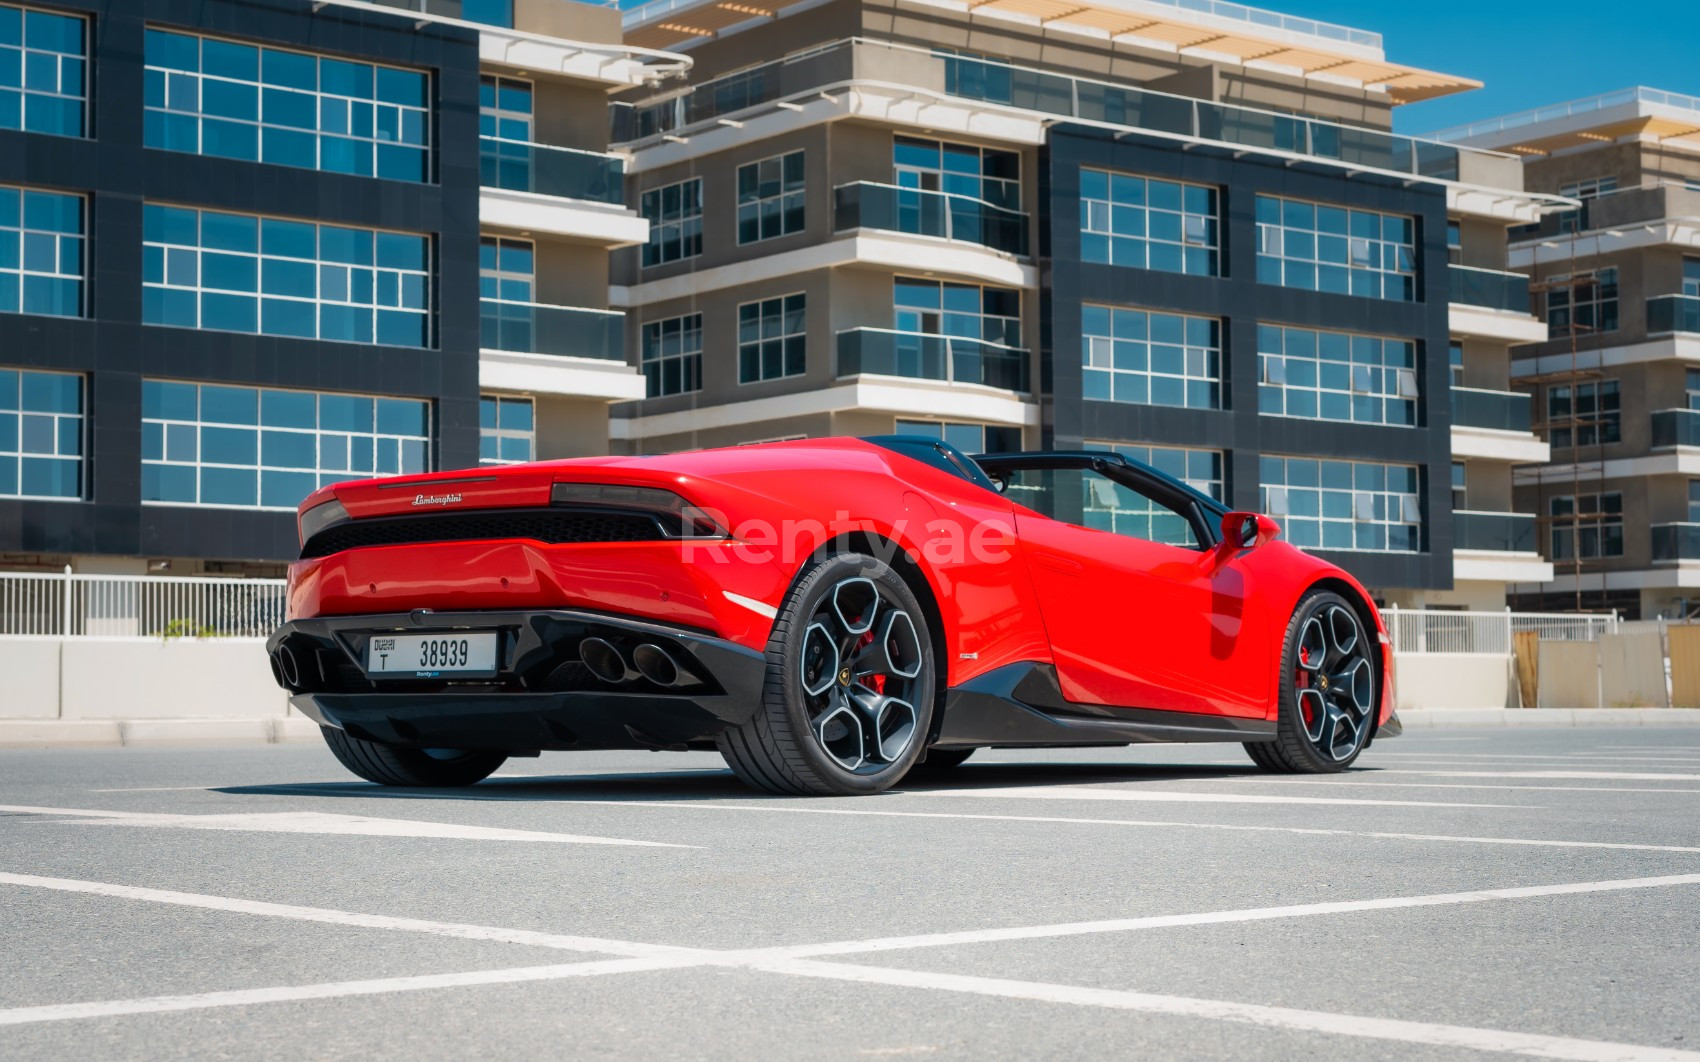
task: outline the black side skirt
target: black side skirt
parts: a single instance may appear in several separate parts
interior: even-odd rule
[[[1271,720],[1068,703],[1063,697],[1054,665],[1024,662],[1004,666],[947,691],[941,727],[933,743],[934,747],[1044,747],[1175,742],[1238,742],[1275,740],[1278,725]]]

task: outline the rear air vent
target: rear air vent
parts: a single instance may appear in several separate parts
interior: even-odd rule
[[[335,524],[309,539],[302,548],[301,559],[324,557],[349,549],[391,545],[515,539],[530,540],[549,544],[658,541],[667,537],[653,514],[553,508],[490,510],[354,519]]]

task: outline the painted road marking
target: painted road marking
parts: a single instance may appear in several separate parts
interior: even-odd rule
[[[1662,852],[1700,855],[1700,847],[1614,842],[1602,842],[1427,834],[1323,828],[1152,820],[1128,820],[1075,817],[956,813],[789,806],[762,802],[734,805],[686,802],[573,800],[570,804],[634,808],[655,808],[933,819],[1189,829],[1278,833],[1424,842],[1492,844],[1496,845]]]
[[[0,872],[0,884],[102,896],[258,916],[290,919],[363,928],[406,932],[631,957],[642,957],[679,952],[678,948],[599,938],[360,913],[81,880]]]
[[[1290,907],[972,931],[780,948],[720,952],[629,944],[633,948],[656,948],[651,954],[600,961],[119,1000],[0,1009],[0,1026],[439,989],[519,983],[704,966],[739,967],[777,974],[911,987],[1254,1024],[1317,1033],[1595,1062],[1610,1060],[1695,1060],[1700,1054],[1627,1044],[1122,991],[810,961],[804,956],[863,953],[1004,940],[1045,938],[1177,926],[1514,899],[1700,884],[1700,875],[1669,876],[1304,905]],[[37,877],[30,883],[55,882],[104,890],[124,887]]]
[[[1417,769],[1400,767],[1385,769],[1377,773],[1447,777],[1514,778],[1587,780],[1695,781],[1700,780],[1700,774],[1548,770],[1511,770],[1485,771]]]
[[[1243,1023],[1258,1026],[1396,1042],[1468,1048],[1474,1050],[1589,1062],[1675,1062],[1700,1059],[1700,1053],[1627,1044],[1469,1027],[1369,1017],[1250,1004],[1074,986],[822,962],[790,961],[758,966],[764,971],[788,975],[1017,999]]]
[[[288,812],[191,815],[0,805],[0,812],[58,817],[73,820],[71,824],[310,834],[562,843],[673,848],[697,848],[693,846],[649,841],[544,832],[319,812]]]
[[[1233,803],[1462,808],[1520,808],[1528,805],[1516,805],[1383,800],[1359,798],[1292,797],[1137,789],[1116,789],[1063,785],[1059,786],[995,787],[968,789],[902,790],[905,796],[1006,799],[1161,802]]]
[[[1641,787],[1511,785],[1489,784],[1389,782],[1355,780],[1359,776],[1352,776],[1350,781],[1337,777],[1306,778],[1290,777],[1234,776],[1199,780],[1208,782],[1257,783],[1284,785],[1331,785],[1339,787],[1389,787],[1439,789],[1528,791],[1545,792],[1691,794],[1700,796],[1700,789]]]

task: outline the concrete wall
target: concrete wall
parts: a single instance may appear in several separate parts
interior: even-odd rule
[[[1498,708],[1517,707],[1518,693],[1514,682],[1510,657],[1490,654],[1414,653],[1397,655],[1395,663],[1395,703],[1399,710],[1431,708]]]
[[[0,700],[0,719],[126,720],[147,719],[279,719],[289,713],[286,694],[273,681],[262,641],[255,639],[187,639],[9,638],[0,639],[0,668],[8,677],[6,693]]]

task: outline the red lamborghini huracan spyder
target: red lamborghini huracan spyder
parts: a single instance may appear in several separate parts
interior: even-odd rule
[[[1153,741],[1237,741],[1266,770],[1322,773],[1346,768],[1377,735],[1394,736],[1390,645],[1366,591],[1342,570],[1282,542],[1271,518],[1235,512],[1159,472],[1109,452],[966,455],[933,439],[893,436],[777,443],[645,458],[593,458],[340,484],[314,493],[300,506],[301,559],[289,569],[288,620],[267,643],[275,675],[349,770],[388,785],[471,785],[510,757],[569,749],[718,749],[738,776],[757,789],[790,794],[878,793],[914,770],[955,766],[980,747],[1110,746]]]

